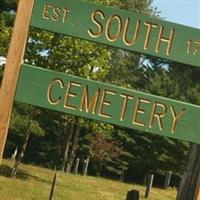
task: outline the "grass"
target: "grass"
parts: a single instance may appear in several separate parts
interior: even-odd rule
[[[144,199],[145,187],[137,185],[123,183],[100,178],[86,176],[86,177],[81,176],[77,176],[70,174],[65,174],[61,172],[58,172],[57,180],[56,185],[55,199],[58,200],[125,200],[127,191],[134,189],[140,191],[140,199],[143,200]],[[10,178],[9,175],[12,166],[12,162],[8,160],[4,160],[0,168],[0,200],[48,200],[50,192],[52,180],[54,175],[54,171],[47,169],[43,168],[24,164],[20,165],[20,169],[18,174],[16,178]],[[176,199],[176,190],[172,189],[164,190],[156,188],[153,188],[148,199],[149,200],[172,200]]]

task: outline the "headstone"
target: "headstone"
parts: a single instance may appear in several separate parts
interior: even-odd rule
[[[139,191],[135,190],[130,190],[132,191],[128,191],[127,195],[126,200],[139,200]]]
[[[167,189],[169,187],[172,174],[172,171],[168,171],[170,172],[167,172],[165,179],[164,185],[164,189]]]
[[[152,188],[152,187],[154,176],[153,174],[150,174],[148,177],[147,185],[145,194],[145,198],[148,198],[151,190]]]
[[[70,163],[68,161],[66,168],[66,173],[70,173]]]
[[[88,157],[85,161],[84,159],[83,168],[83,176],[86,176],[87,174],[89,162],[89,158]]]

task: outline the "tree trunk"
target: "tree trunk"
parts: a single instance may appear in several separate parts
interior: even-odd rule
[[[86,176],[88,172],[89,159],[88,157],[85,161],[84,159],[83,172],[83,176]]]
[[[72,137],[74,129],[74,125],[72,122],[70,125],[70,129],[68,133],[67,134],[65,142],[65,150],[63,158],[62,168],[63,169],[61,170],[66,172],[67,164],[69,156],[69,150],[70,144]]]
[[[100,163],[98,169],[97,173],[97,177],[101,177],[102,167],[103,169],[103,164]]]
[[[17,171],[18,167],[21,163],[24,156],[24,152],[25,153],[28,142],[30,135],[30,123],[29,126],[28,126],[25,140],[22,146],[22,148],[19,154],[19,155],[15,161],[11,174],[11,177],[16,176]]]
[[[80,127],[78,118],[74,118],[76,119],[76,123],[74,124],[76,124],[75,128],[76,126],[76,131],[74,132],[73,139],[72,147],[69,161],[70,165],[70,172],[71,172],[73,165],[76,155],[76,151],[78,147],[78,143],[80,131]]]
[[[177,198],[177,200],[199,200],[200,198],[200,156],[200,145],[194,144],[193,144],[190,151],[186,168],[182,178],[178,193]]]
[[[75,175],[77,175],[79,171],[79,167],[80,159],[78,157],[76,160],[75,166],[73,171]]]

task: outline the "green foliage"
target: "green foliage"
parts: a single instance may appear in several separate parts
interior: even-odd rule
[[[107,73],[109,69],[109,64],[110,54],[107,49],[100,45],[65,36],[60,34],[56,34],[48,33],[45,31],[38,32],[38,31],[34,29],[31,33],[27,49],[26,56],[25,56],[29,63],[32,63],[38,66],[58,71],[65,72],[75,75],[80,75],[86,78],[90,77],[90,78],[98,80],[102,79]]]
[[[11,35],[11,28],[3,26],[0,26],[0,42],[1,40],[0,45],[0,55],[2,56],[6,56],[8,50],[9,44],[8,46]]]
[[[20,111],[19,113],[15,112],[14,111],[11,120],[10,127],[11,131],[16,133],[20,136],[24,136],[24,135],[27,131],[28,128],[30,132],[33,136],[44,136],[45,134],[45,132],[41,127],[38,121],[34,120],[32,115],[25,115],[25,111],[24,110],[22,111],[22,108],[18,110]],[[21,112],[24,112],[23,115],[19,114]]]
[[[103,167],[105,167],[106,163],[111,160],[115,160],[116,159],[121,155],[122,151],[117,143],[117,142],[112,139],[107,137],[104,135],[100,133],[92,133],[88,135],[87,134],[86,139],[88,144],[89,150],[88,154],[92,161],[95,166],[96,164],[97,170],[97,174],[100,175]]]
[[[15,10],[16,12],[18,0],[1,0],[0,9],[0,27],[3,26],[7,26],[12,27],[13,25],[15,14]]]
[[[0,13],[3,11],[11,11],[11,10],[15,11],[17,7],[18,0],[1,0],[0,9]]]

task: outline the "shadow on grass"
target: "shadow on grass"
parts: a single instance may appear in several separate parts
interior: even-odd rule
[[[23,180],[34,179],[35,181],[39,181],[39,182],[51,184],[51,181],[50,181],[43,179],[42,179],[37,176],[32,175],[27,172],[27,171],[20,169],[18,169],[17,172],[17,174],[15,178]],[[11,175],[10,177],[12,170],[12,168],[10,166],[3,164],[1,165],[0,166],[0,175],[8,178],[11,178]]]
[[[0,175],[6,177],[10,177],[10,176],[12,169],[10,166],[2,164],[1,166],[0,164]]]

